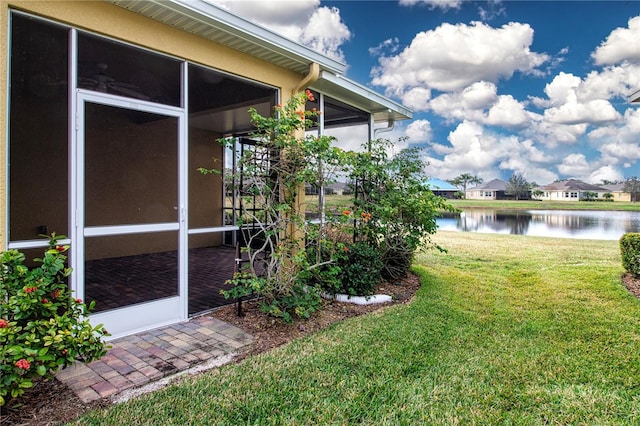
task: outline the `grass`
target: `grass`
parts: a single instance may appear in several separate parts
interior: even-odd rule
[[[640,301],[628,293],[620,283],[621,266],[617,242],[541,238],[520,236],[439,232],[433,240],[450,251],[446,254],[433,251],[417,255],[415,269],[424,283],[412,304],[388,308],[378,313],[345,321],[313,336],[237,364],[224,367],[157,392],[105,410],[92,412],[78,421],[82,424],[178,424],[257,425],[362,424],[369,425],[466,424],[604,424],[640,424]]]

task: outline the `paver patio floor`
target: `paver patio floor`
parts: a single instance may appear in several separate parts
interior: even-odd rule
[[[124,391],[141,387],[164,378],[220,358],[228,357],[253,342],[253,337],[242,330],[208,315],[204,315],[184,322],[113,340],[107,343],[112,346],[101,359],[88,364],[77,363],[57,373],[56,378],[64,383],[75,392],[82,401],[89,402],[102,398],[113,397]]]

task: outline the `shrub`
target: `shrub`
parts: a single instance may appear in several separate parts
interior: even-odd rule
[[[365,296],[372,295],[376,286],[381,280],[381,273],[383,266],[380,256],[380,252],[369,244],[365,242],[359,242],[345,246],[345,256],[339,257],[337,264],[340,268],[339,280],[340,286],[336,292],[353,296]]]
[[[89,362],[102,356],[106,352],[102,337],[109,334],[101,325],[92,328],[87,317],[94,306],[94,301],[88,306],[79,299],[72,298],[66,281],[71,272],[65,265],[67,246],[56,245],[59,238],[52,234],[50,245],[42,259],[34,259],[42,265],[31,268],[25,265],[25,255],[17,250],[4,251],[0,256],[0,407],[10,399],[18,397],[31,387],[35,378],[51,379],[59,367],[65,367],[76,361]]]
[[[384,244],[381,245],[381,259],[383,266],[381,273],[384,280],[393,281],[407,276],[411,267],[414,258],[415,250],[407,241],[397,236],[391,236],[384,239]]]
[[[398,278],[402,270],[407,271],[417,248],[433,246],[440,249],[437,245],[431,243],[430,236],[438,230],[436,221],[441,211],[452,211],[456,210],[443,198],[435,195],[425,184],[428,179],[426,174],[424,160],[418,148],[406,148],[390,158],[389,153],[393,146],[389,140],[374,140],[369,143],[370,150],[354,154],[351,158],[350,179],[356,183],[356,196],[353,203],[360,215],[355,215],[357,239],[368,243],[379,250],[383,257],[384,262],[389,262],[385,267],[385,275],[391,278]]]
[[[627,272],[634,274],[636,276],[640,276],[640,233],[626,233],[620,238],[620,243],[622,262],[623,266]]]

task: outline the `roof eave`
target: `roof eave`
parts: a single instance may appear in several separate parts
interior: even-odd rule
[[[323,69],[342,74],[346,69],[346,65],[278,34],[268,29],[238,16],[221,7],[203,0],[106,0],[118,6],[139,14],[241,51],[250,51],[252,55],[273,63],[276,56],[280,61],[275,63],[301,73],[306,73],[310,64],[316,62]],[[255,52],[255,46],[259,46],[263,51]]]
[[[414,111],[385,97],[370,89],[340,75],[325,71],[322,71],[317,81],[310,85],[311,89],[317,90],[330,96],[338,100],[373,114],[374,121],[378,122],[391,120],[396,121],[411,119]]]

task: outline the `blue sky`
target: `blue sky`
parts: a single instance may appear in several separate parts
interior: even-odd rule
[[[383,136],[392,140],[408,135],[408,144],[423,147],[427,171],[433,178],[450,179],[462,173],[473,173],[486,181],[496,178],[507,179],[515,173],[521,173],[530,181],[546,184],[558,179],[575,178],[594,183],[640,176],[640,104],[630,105],[627,97],[640,88],[640,1],[483,1],[437,0],[361,1],[281,0],[256,2],[248,0],[214,0],[235,13],[342,61],[349,67],[346,76],[414,109],[414,119],[397,124],[393,132]]]

